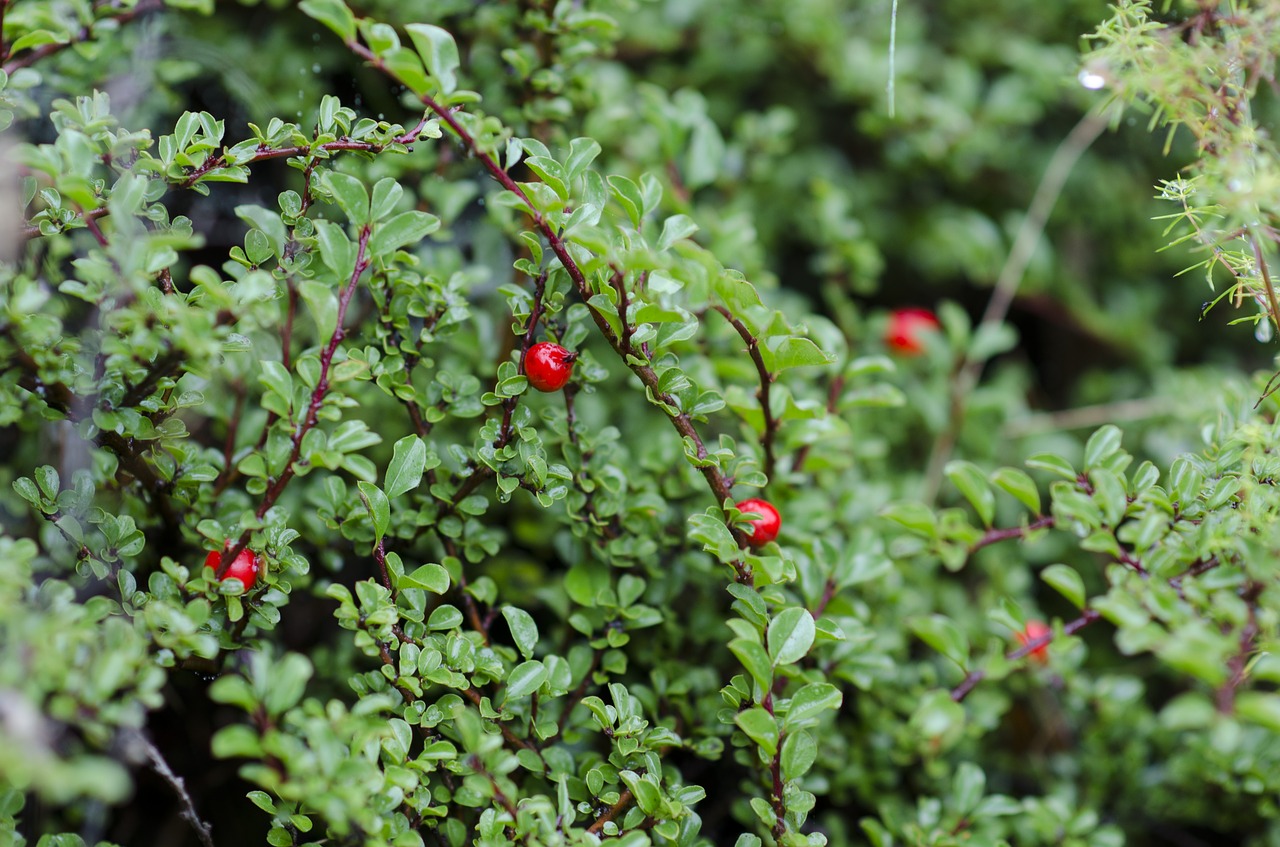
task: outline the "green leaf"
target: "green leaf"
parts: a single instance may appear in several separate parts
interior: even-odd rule
[[[15,40],[9,48],[8,54],[12,55],[24,50],[31,49],[49,44],[66,44],[68,39],[47,29],[37,29],[28,32]]]
[[[783,779],[789,781],[797,779],[804,775],[812,766],[815,762],[817,757],[817,744],[812,735],[804,730],[788,734],[782,746],[782,754],[780,760]]]
[[[396,215],[388,220],[375,226],[368,245],[368,251],[371,256],[385,256],[393,251],[411,243],[416,243],[440,228],[440,219],[434,215],[414,210],[409,210]]]
[[[446,604],[438,607],[432,612],[427,621],[428,630],[436,631],[450,630],[457,627],[463,622],[463,614],[454,606]]]
[[[219,758],[259,758],[262,754],[261,742],[257,733],[249,726],[242,724],[233,724],[220,729],[213,737],[211,743],[211,749],[214,755]]]
[[[1086,593],[1082,577],[1076,570],[1064,564],[1059,563],[1049,565],[1041,571],[1040,578],[1052,587],[1078,608],[1083,608],[1086,601]]]
[[[773,667],[768,655],[759,643],[748,639],[738,638],[728,644],[729,649],[738,659],[762,691],[768,691],[772,685],[773,677]]]
[[[390,524],[390,511],[389,502],[385,494],[376,485],[363,481],[357,483],[361,499],[371,515],[375,534],[375,546],[383,537]]]
[[[516,607],[508,605],[502,608],[502,613],[507,622],[516,645],[522,655],[527,659],[532,655],[536,646],[539,636],[538,628],[533,618],[528,612]]]
[[[382,221],[392,212],[404,193],[403,187],[394,179],[389,176],[378,180],[373,189],[371,203],[371,221]]]
[[[346,5],[340,0],[302,0],[298,7],[302,12],[328,27],[346,43],[354,42],[356,35],[356,25],[354,15]]]
[[[994,493],[990,489],[985,476],[978,467],[967,461],[958,460],[950,462],[945,466],[944,473],[974,508],[983,524],[989,527],[994,519],[995,505]]]
[[[1038,488],[1035,483],[1027,473],[1015,468],[1003,467],[996,470],[991,476],[991,482],[1014,497],[1031,511],[1035,515],[1039,516],[1041,512],[1041,500]]]
[[[452,34],[445,30],[429,24],[415,23],[404,26],[429,73],[438,81],[442,93],[446,95],[453,93],[457,87],[456,72],[460,64],[459,52]]]
[[[643,210],[643,199],[639,189],[633,181],[624,176],[612,175],[607,177],[610,193],[626,213],[634,228],[638,228],[640,224]]]
[[[909,622],[910,629],[924,642],[963,668],[967,667],[969,656],[969,645],[966,637],[956,624],[946,617],[937,614],[926,617],[913,618]]]
[[[775,719],[764,708],[757,706],[735,714],[734,722],[751,740],[755,742],[769,758],[777,754],[779,735],[779,730]]]
[[[1257,691],[1244,691],[1237,695],[1235,703],[1235,711],[1240,718],[1265,728],[1274,733],[1280,733],[1280,696],[1274,693]]]
[[[1124,483],[1118,474],[1104,468],[1094,468],[1089,473],[1089,478],[1094,488],[1092,496],[1102,512],[1105,524],[1114,527],[1123,519],[1127,506],[1127,496]]]
[[[1025,463],[1028,467],[1049,472],[1072,481],[1076,480],[1079,474],[1070,463],[1058,455],[1050,453],[1037,453],[1028,458]]]
[[[332,270],[339,280],[344,281],[353,274],[355,263],[355,248],[341,226],[322,220],[315,223],[317,243],[320,249],[321,258],[325,265]],[[316,307],[306,295],[308,285],[319,286],[325,295],[331,293],[314,280],[304,280],[299,289],[304,292],[304,297],[315,311]],[[320,315],[316,319],[320,323]],[[314,295],[318,298],[319,292]]]
[[[968,815],[977,807],[986,791],[986,775],[980,767],[970,762],[962,762],[957,767],[952,788],[952,793],[954,800],[954,808],[963,815]]]
[[[279,395],[287,401],[292,398],[293,390],[292,376],[282,363],[274,360],[265,360],[261,363],[261,371],[258,378],[261,383],[269,390]]]
[[[642,775],[630,770],[622,770],[619,775],[623,782],[632,793],[640,810],[647,815],[653,815],[659,811],[662,800],[661,791],[654,777],[649,774]]]
[[[843,701],[842,692],[832,684],[820,682],[813,682],[804,686],[793,695],[787,713],[784,718],[784,727],[789,728],[817,718],[825,711],[839,709]]]
[[[441,564],[429,563],[416,568],[412,573],[401,576],[396,584],[402,589],[421,589],[429,591],[435,594],[443,594],[449,589],[451,582],[448,572]]]
[[[357,226],[368,223],[370,214],[370,201],[368,193],[362,181],[350,175],[335,171],[327,171],[322,179],[324,186],[332,193],[334,200],[351,222]]]
[[[1119,450],[1123,433],[1118,427],[1109,424],[1097,430],[1089,439],[1085,446],[1084,461],[1084,469],[1088,471],[1105,460]]]
[[[675,242],[693,235],[699,228],[689,216],[682,214],[676,214],[664,220],[662,231],[658,243],[659,249],[664,251],[670,248]]]
[[[983,323],[978,328],[973,337],[968,354],[970,361],[981,362],[1012,349],[1017,345],[1017,334],[1012,327],[1004,322],[993,324]]]
[[[803,337],[787,336],[775,342],[771,339],[765,346],[765,350],[772,356],[763,356],[770,371],[777,372],[796,367],[828,365],[835,360],[820,349],[812,340]]]
[[[794,663],[806,655],[814,642],[816,631],[814,620],[806,608],[792,607],[783,610],[770,623],[767,634],[768,653],[776,666]]]
[[[244,677],[233,674],[224,674],[216,679],[208,689],[208,696],[215,702],[236,706],[247,712],[252,712],[259,706],[258,700],[250,684]]]
[[[527,696],[540,688],[547,678],[548,674],[546,669],[542,662],[535,660],[529,660],[512,669],[506,681],[506,694],[509,701]]]
[[[278,716],[297,704],[305,692],[306,685],[313,673],[312,663],[304,656],[297,653],[288,653],[278,662],[272,664],[264,704],[267,714],[271,716]]]
[[[351,453],[381,443],[381,436],[369,429],[367,423],[362,420],[354,419],[345,421],[338,426],[328,438],[328,445],[330,449],[341,453]]]
[[[879,515],[894,522],[915,533],[931,539],[938,536],[937,518],[931,509],[921,503],[910,501],[902,501],[889,504],[882,508]]]
[[[393,448],[393,456],[387,468],[384,483],[385,491],[388,498],[394,498],[416,487],[420,484],[426,465],[427,447],[418,435],[410,435],[398,440]]]

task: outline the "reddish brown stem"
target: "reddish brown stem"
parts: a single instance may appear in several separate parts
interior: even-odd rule
[[[828,391],[826,410],[828,415],[833,415],[837,412],[839,398],[845,384],[845,379],[843,375],[837,375],[832,381]],[[791,472],[793,473],[801,471],[811,448],[812,444],[804,444],[795,453],[791,463]]]
[[[771,803],[775,816],[775,821],[771,832],[775,838],[780,840],[787,830],[785,818],[786,808],[783,800],[784,788],[780,762],[782,737],[778,738],[778,748],[774,755],[770,764],[770,774],[772,783],[771,794]],[[773,690],[768,690],[760,704],[770,715],[774,715]]]
[[[334,356],[345,335],[344,323],[347,310],[364,272],[368,267],[367,249],[372,227],[365,223],[360,232],[354,267],[348,283],[339,298],[335,330],[321,356],[319,378],[304,416],[298,423],[292,437],[292,449],[281,475],[270,486],[254,514],[258,519],[263,518],[295,475],[303,441],[307,433],[317,425],[319,411],[329,391],[329,376]],[[250,533],[247,529],[223,556],[216,574],[216,579],[221,580],[235,558],[248,542]]]
[[[1041,516],[1025,526],[1013,527],[1002,529],[990,529],[969,547],[969,553],[971,554],[983,548],[1002,541],[1022,538],[1036,530],[1054,527],[1055,519],[1051,516]]]
[[[6,44],[0,51],[0,60],[4,60],[3,69],[10,76],[18,69],[29,67],[39,61],[77,44],[92,40],[94,36],[94,25],[101,21],[95,21],[73,33],[67,41],[45,44],[35,48],[15,59],[10,59]],[[111,20],[121,24],[129,22],[140,16],[163,8],[163,3],[158,0],[144,0],[132,8],[117,14],[106,16],[101,20]],[[3,10],[10,4],[6,2],[0,9],[0,29],[3,23]]]
[[[1256,651],[1259,628],[1257,617],[1257,601],[1264,588],[1262,584],[1249,581],[1241,594],[1247,605],[1247,621],[1240,631],[1238,652],[1227,662],[1231,677],[1217,690],[1217,709],[1221,714],[1229,715],[1234,712],[1237,692],[1245,679],[1249,657]]]
[[[566,241],[532,202],[525,192],[488,152],[484,151],[457,118],[453,110],[443,107],[430,96],[422,93],[418,99],[449,127],[464,145],[502,187],[516,196],[524,206],[535,227],[543,236],[574,284],[581,299],[588,304],[593,293],[592,286],[571,254]],[[658,374],[622,342],[600,310],[588,305],[588,311],[602,336],[646,387],[654,400],[660,403],[680,436],[693,444],[696,456],[704,460],[708,454],[705,446],[690,417],[669,394],[660,388]],[[731,486],[726,476],[715,466],[705,464],[698,467],[721,508],[731,500]],[[403,84],[403,80],[373,51],[355,41],[349,41],[346,46],[389,77]],[[752,575],[743,561],[735,560],[732,564],[740,582],[749,583]],[[740,548],[747,547],[746,536],[734,526],[731,531]]]
[[[314,149],[322,149],[327,152],[354,151],[380,153],[387,149],[392,144],[406,145],[414,142],[425,128],[429,116],[425,114],[415,127],[386,144],[356,141],[344,138],[322,144],[316,148],[301,145],[283,148],[272,148],[260,144],[254,156],[240,165],[248,165],[271,159],[311,155]],[[209,172],[230,165],[225,156],[219,155],[210,158],[190,172],[178,186],[188,189]]]
[[[761,442],[765,456],[764,471],[769,480],[773,479],[776,465],[775,450],[775,442],[779,427],[779,422],[773,415],[770,399],[770,387],[776,376],[768,370],[759,347],[759,341],[745,324],[722,305],[715,305],[714,309],[726,318],[746,344],[749,355],[755,365],[760,381],[757,397],[761,405],[764,423],[764,430],[761,437]]]
[[[1017,661],[1048,645],[1054,638],[1054,632],[1050,630],[1043,635],[1028,640],[1018,648],[1007,653],[1005,658],[1010,661]],[[962,682],[951,691],[951,699],[956,702],[962,702],[968,695],[986,676],[985,672],[977,669],[968,673]],[[1100,619],[1100,613],[1087,607],[1079,617],[1063,625],[1064,635],[1071,635]]]
[[[531,742],[516,735],[505,722],[495,722],[511,749],[525,749],[541,756],[540,751]],[[474,688],[466,688],[461,692],[478,708],[481,704],[483,695]]]
[[[394,597],[396,593],[395,588],[390,576],[386,558],[385,539],[379,539],[373,550],[373,554],[375,561],[378,566],[380,579],[382,583],[392,595]]]
[[[614,820],[629,807],[633,800],[633,796],[629,788],[622,792],[617,802],[602,814],[588,827],[587,832],[594,835],[599,835],[605,825]]]

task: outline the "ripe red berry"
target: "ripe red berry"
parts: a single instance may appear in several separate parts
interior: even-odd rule
[[[902,355],[917,355],[924,351],[924,334],[938,330],[939,322],[930,310],[918,308],[905,308],[892,311],[885,333],[884,341],[891,350]]]
[[[1051,634],[1051,627],[1039,620],[1029,620],[1022,631],[1016,633],[1017,640],[1024,646]],[[1029,656],[1034,660],[1043,664],[1048,662],[1048,641],[1030,651]]]
[[[256,583],[260,568],[256,554],[247,549],[241,551],[231,564],[223,578],[227,579],[234,578],[240,580],[244,586],[246,591]],[[222,553],[218,551],[210,551],[207,556],[205,562],[205,568],[211,569],[216,572],[222,561]]]
[[[754,547],[760,547],[774,540],[779,534],[781,523],[781,517],[777,509],[770,503],[762,499],[752,498],[737,503],[736,508],[742,512],[751,512],[758,513],[761,517],[752,519],[747,522],[751,528],[751,532],[747,539],[749,544]]]
[[[548,342],[542,342],[532,346],[527,352],[524,361],[524,369],[529,382],[534,388],[544,392],[560,390],[570,379],[573,364],[578,355],[556,344]]]

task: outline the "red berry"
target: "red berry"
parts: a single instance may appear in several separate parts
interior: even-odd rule
[[[1038,620],[1029,620],[1022,631],[1016,633],[1016,638],[1023,646],[1051,634],[1052,630],[1047,624]],[[1034,660],[1042,664],[1048,662],[1048,640],[1030,651],[1029,656]]]
[[[751,532],[747,539],[749,544],[754,547],[760,547],[776,539],[779,533],[781,524],[781,517],[777,509],[770,503],[762,499],[752,498],[737,503],[736,508],[742,512],[751,512],[758,513],[761,517],[746,521],[751,528]]]
[[[534,388],[544,392],[560,390],[570,379],[573,364],[578,355],[554,343],[542,342],[532,346],[527,352],[524,361],[524,369],[529,382]]]
[[[223,579],[235,578],[241,581],[247,592],[256,582],[260,568],[256,554],[247,549],[240,552],[227,570]],[[222,560],[222,553],[218,551],[210,551],[206,558],[205,567],[216,572]]]
[[[918,308],[905,308],[892,311],[885,333],[884,341],[891,350],[902,355],[917,355],[924,351],[923,337],[925,333],[936,331],[939,327],[939,322],[930,310]]]

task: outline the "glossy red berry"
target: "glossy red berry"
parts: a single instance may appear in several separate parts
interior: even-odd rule
[[[781,517],[777,509],[770,503],[762,499],[752,498],[737,503],[736,508],[740,511],[758,513],[761,517],[752,519],[747,522],[752,529],[747,539],[749,544],[754,547],[762,546],[777,538],[781,524]]]
[[[927,309],[915,308],[905,308],[892,311],[885,333],[884,341],[891,351],[908,356],[920,354],[924,349],[924,337],[927,333],[935,331],[939,328],[939,323],[935,315]]]
[[[534,344],[528,351],[524,360],[524,369],[529,382],[534,388],[544,392],[560,390],[569,381],[572,371],[572,367],[578,355],[556,344],[548,342]]]
[[[1022,631],[1016,633],[1017,640],[1024,646],[1051,634],[1051,627],[1039,620],[1029,620]],[[1048,641],[1032,649],[1028,655],[1034,660],[1042,664],[1048,662]]]
[[[260,566],[256,554],[247,549],[240,552],[227,570],[223,578],[227,579],[234,578],[240,580],[244,586],[246,591],[255,585],[260,570]],[[222,553],[218,551],[210,551],[207,556],[205,562],[205,567],[216,572],[222,561]]]

